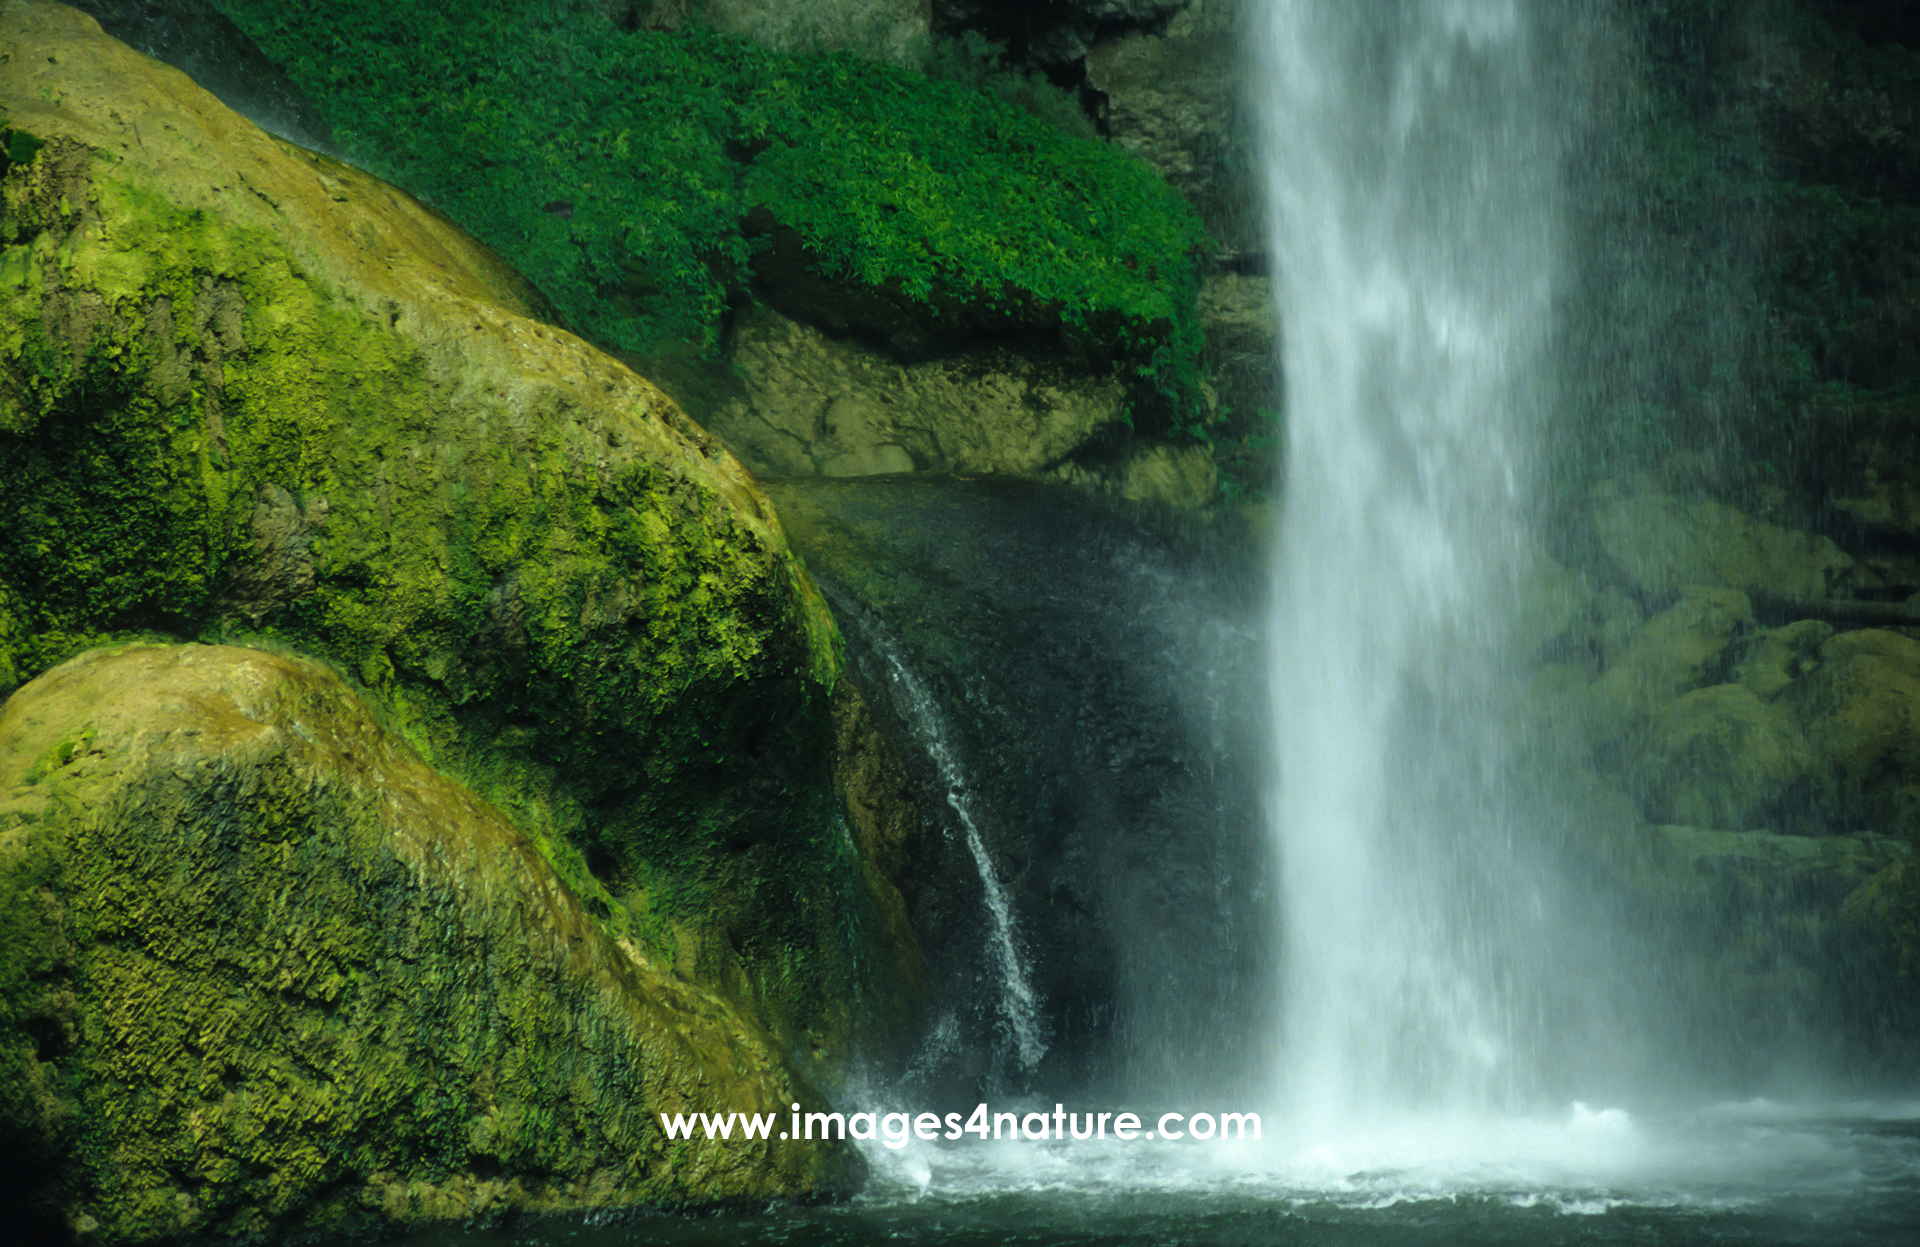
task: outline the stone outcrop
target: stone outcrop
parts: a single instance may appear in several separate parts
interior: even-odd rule
[[[1811,670],[1779,695],[1780,700],[1796,712],[1834,788],[1832,814],[1837,830],[1868,828],[1911,837],[1920,833],[1920,641],[1886,630],[1868,629],[1837,633],[1821,644]]]
[[[1114,144],[1143,158],[1196,206],[1228,256],[1263,252],[1267,246],[1248,138],[1254,124],[1238,108],[1243,47],[1240,6],[1227,0],[1193,0],[1158,31],[1141,30],[1100,39],[1085,52],[1086,83],[1096,101],[1096,119]]]
[[[259,47],[209,0],[80,0],[73,6],[95,17],[107,33],[144,53],[176,66],[213,94],[263,128],[306,147],[325,150],[333,145],[330,129],[304,93],[260,51]]]
[[[1041,6],[1021,0],[934,0],[934,17],[942,30],[975,29],[998,41],[1016,43],[1034,63],[1062,65],[1083,59],[1095,39],[1105,30],[1148,27],[1159,23],[1186,7],[1190,0],[1058,0]]]
[[[311,661],[228,647],[140,645],[86,653],[20,688],[0,711],[0,916],[8,955],[0,969],[0,1131],[46,1163],[28,1191],[12,1176],[9,1209],[98,1242],[370,1228],[513,1213],[846,1192],[862,1168],[848,1144],[665,1138],[659,1113],[738,1112],[785,1116],[794,1101],[821,1107],[772,1038],[733,1002],[682,980],[600,919],[606,893],[580,894],[541,844],[467,789],[433,771],[336,675]]]
[[[1650,716],[1646,732],[1634,741],[1630,767],[1650,821],[1745,830],[1761,827],[1783,799],[1811,778],[1815,759],[1796,721],[1784,708],[1765,701],[1743,684],[1723,684],[1692,690],[1656,708]]]
[[[1034,476],[1052,469],[1092,439],[1121,425],[1128,411],[1126,389],[1113,374],[1077,374],[1036,364],[1008,350],[992,350],[903,365],[852,340],[838,339],[762,306],[742,314],[731,333],[727,356],[741,375],[744,392],[706,411],[704,422],[758,474],[777,476],[853,476],[921,470]]]

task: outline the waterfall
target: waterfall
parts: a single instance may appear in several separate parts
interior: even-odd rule
[[[1551,937],[1531,880],[1507,875],[1503,857],[1524,837],[1500,772],[1509,741],[1499,688],[1502,639],[1514,600],[1525,592],[1541,410],[1551,389],[1550,337],[1558,249],[1556,190],[1564,147],[1552,102],[1569,88],[1544,69],[1540,8],[1518,0],[1271,0],[1258,33],[1285,375],[1286,481],[1271,638],[1283,948],[1278,1028],[1283,1097],[1301,1121],[1328,1125],[1404,1108],[1489,1109],[1527,1092],[1533,1004],[1525,967]]]

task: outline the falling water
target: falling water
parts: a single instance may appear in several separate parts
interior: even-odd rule
[[[915,738],[926,749],[978,873],[988,919],[987,952],[999,979],[998,1008],[1021,1072],[1031,1074],[1048,1048],[1036,998],[1019,945],[1012,903],[979,828],[970,787],[932,693],[912,669],[896,643],[875,625],[862,620],[863,639],[884,661],[886,679],[893,692],[893,703]],[[858,608],[843,600],[839,603],[844,616],[858,618]]]
[[[1521,836],[1498,773],[1504,741],[1496,687],[1500,644],[1526,565],[1538,411],[1548,387],[1560,150],[1553,103],[1568,88],[1542,69],[1540,11],[1520,0],[1272,0],[1260,32],[1289,439],[1272,661],[1278,761],[1276,819],[1283,893],[1282,1092],[1299,1119],[1329,1124],[1402,1108],[1486,1109],[1526,1091],[1529,1002],[1515,970],[1544,936],[1520,884],[1479,866]]]

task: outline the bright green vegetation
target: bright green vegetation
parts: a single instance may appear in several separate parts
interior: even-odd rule
[[[829,691],[837,662],[831,621],[787,554],[770,548],[708,484],[645,455],[590,454],[559,394],[476,400],[408,338],[315,281],[274,237],[181,207],[59,139],[6,178],[0,240],[0,665],[25,680],[75,651],[115,636],[247,637],[327,658],[374,693],[417,748],[514,817],[607,927],[673,957],[687,931],[701,950],[724,950],[726,986],[755,1001],[783,1037],[831,1052],[844,1039],[860,908],[828,777]],[[308,589],[250,596],[235,570],[259,559],[257,516],[276,497],[306,518]],[[75,228],[90,199],[96,225]]]
[[[714,345],[728,302],[748,288],[757,253],[745,223],[753,209],[798,232],[819,268],[832,279],[873,288],[937,312],[948,301],[1004,319],[1010,330],[1048,318],[1131,363],[1177,415],[1199,410],[1199,336],[1192,309],[1206,243],[1202,225],[1182,200],[1144,165],[1095,141],[1074,139],[985,92],[839,53],[781,55],[695,25],[679,33],[621,32],[583,6],[550,0],[449,6],[426,0],[329,0],[293,6],[258,0],[225,0],[224,8],[312,97],[352,159],[442,208],[532,278],[569,319],[601,342],[625,349],[655,350],[674,340]]]

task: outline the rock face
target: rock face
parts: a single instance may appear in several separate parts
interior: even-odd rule
[[[1702,476],[1700,456],[1678,455],[1625,485],[1602,481],[1567,528],[1577,574],[1544,562],[1534,578],[1572,596],[1573,609],[1545,626],[1525,697],[1559,791],[1542,796],[1542,808],[1567,811],[1616,866],[1631,924],[1653,934],[1653,960],[1679,968],[1670,1013],[1735,1037],[1726,1068],[1754,1075],[1788,1047],[1809,1053],[1837,1040],[1832,1059],[1854,1059],[1860,1040],[1893,1037],[1882,1057],[1898,1063],[1920,1018],[1891,994],[1920,955],[1920,893],[1911,859],[1920,815],[1920,614],[1886,595],[1903,587],[1828,535],[1758,520],[1730,500],[1740,490],[1780,514],[1821,515],[1744,468]],[[1857,626],[1880,617],[1889,628]]]
[[[45,1165],[26,1186],[10,1175],[12,1214],[28,1206],[99,1242],[252,1234],[295,1228],[341,1230],[506,1213],[845,1191],[861,1167],[846,1145],[666,1139],[659,1112],[785,1113],[796,1098],[819,1105],[769,1035],[726,999],[676,978],[630,941],[616,938],[554,867],[550,853],[471,792],[431,770],[339,677],[312,662],[236,648],[136,646],[85,653],[18,690],[0,712],[0,916],[8,955],[0,971],[0,1136],[31,1141]]]
[[[1243,56],[1240,5],[1229,0],[1192,0],[1158,31],[1135,31],[1094,41],[1085,54],[1086,83],[1096,99],[1097,119],[1114,144],[1140,156],[1197,206],[1215,238],[1229,255],[1262,252],[1268,247],[1246,139],[1254,124],[1238,112],[1239,68]]]
[[[81,0],[73,6],[95,17],[108,34],[151,56],[178,67],[205,88],[267,130],[309,148],[331,148],[331,131],[307,97],[209,0]]]
[[[859,481],[808,478],[768,486],[844,621],[850,665],[905,771],[873,763],[850,806],[869,834],[905,847],[900,892],[944,1018],[940,1040],[919,1050],[911,1076],[934,1097],[963,1097],[992,1084],[1165,1094],[1208,1077],[1189,1060],[1195,1028],[1226,1035],[1256,1034],[1268,906],[1259,806],[1266,747],[1246,736],[1259,694],[1257,566],[1250,550],[1229,551],[1150,529],[1127,510],[1029,481],[912,476]],[[1032,1010],[1032,1029],[1021,1037],[973,843],[986,853],[1005,892]],[[916,839],[898,823],[904,790],[924,821]]]
[[[1077,375],[1037,365],[1007,350],[901,365],[852,341],[839,340],[763,307],[754,307],[735,323],[728,356],[743,374],[744,394],[706,412],[706,424],[758,474],[776,476],[854,476],[920,470],[1036,475],[1053,468],[1092,438],[1120,427],[1127,414],[1126,390],[1112,375]]]
[[[1185,7],[1189,0],[1061,0],[1039,5],[1017,0],[935,0],[934,16],[941,29],[977,29],[998,41],[1012,41],[1025,57],[1039,63],[1060,65],[1084,58],[1091,43],[1103,29],[1147,26],[1161,21]]]
[[[0,667],[9,687],[100,641],[133,634],[184,640],[253,635],[325,658],[368,690],[409,745],[510,817],[611,940],[714,989],[820,1074],[830,1074],[855,1038],[848,1002],[882,990],[862,977],[899,959],[864,942],[885,937],[833,797],[831,691],[839,669],[834,626],[761,493],[739,464],[646,380],[541,318],[543,300],[510,270],[434,212],[374,178],[266,135],[171,69],[125,48],[70,8],[0,1],[0,105],[8,125],[45,143],[0,178]],[[775,1195],[801,1171],[770,1162],[729,1190]],[[295,1183],[269,1213],[296,1219],[337,1191]],[[624,1199],[683,1182],[670,1174],[622,1187]],[[583,1176],[564,1198],[590,1205],[604,1187]],[[382,1163],[396,1173],[414,1162],[397,1142]],[[551,1153],[525,1163],[585,1175]],[[722,1039],[687,1031],[690,1052]]]

